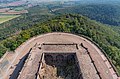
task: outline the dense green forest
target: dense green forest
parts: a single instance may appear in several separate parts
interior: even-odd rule
[[[58,14],[73,13],[74,13],[77,14],[75,13],[81,14],[90,18],[93,20],[94,20],[98,21],[102,23],[116,26],[120,26],[120,6],[119,5],[109,4],[81,4],[81,5],[69,7],[65,8],[59,9],[53,12],[53,13]]]
[[[112,29],[120,34],[120,26],[110,26]]]
[[[53,32],[67,32],[71,33],[84,35],[90,38],[94,41],[99,44],[99,45],[106,53],[112,61],[113,63],[116,67],[119,73],[120,73],[120,42],[120,35],[111,29],[111,28],[104,25],[91,20],[86,17],[82,16],[83,15],[79,15],[65,14],[67,15],[62,15],[49,20],[45,22],[39,23],[38,23],[32,27],[28,29],[21,32],[21,33],[8,38],[5,40],[1,41],[0,46],[0,56],[2,56],[7,50],[9,51],[13,51],[24,42],[30,38],[34,36],[39,35],[44,33]]]
[[[23,30],[25,30],[32,27],[34,25],[40,22],[43,22],[50,18],[55,16],[56,15],[67,13],[81,14],[90,18],[93,20],[95,20],[105,24],[114,25],[119,26],[120,24],[120,8],[119,8],[120,6],[116,5],[106,4],[88,4],[90,5],[86,4],[82,5],[83,4],[75,6],[75,4],[73,5],[68,5],[67,3],[63,4],[65,5],[58,3],[57,2],[55,6],[54,3],[52,4],[47,4],[42,6],[40,5],[33,7],[28,9],[29,13],[28,14],[24,14],[19,17],[12,20],[6,22],[2,24],[0,24],[0,41],[5,39],[6,38],[15,34],[17,34],[21,32]],[[114,27],[114,31],[115,29],[119,32],[118,28]],[[56,11],[53,11],[54,10]]]

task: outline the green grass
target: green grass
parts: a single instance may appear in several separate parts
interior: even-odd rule
[[[24,10],[24,7],[18,7],[13,10],[18,11]]]
[[[20,16],[21,15],[0,15],[0,24],[10,20]]]

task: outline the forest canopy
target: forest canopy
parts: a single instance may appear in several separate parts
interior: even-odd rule
[[[45,22],[39,23],[38,23],[30,28],[26,30],[22,31],[18,34],[8,38],[0,42],[0,56],[4,56],[2,55],[7,51],[13,51],[24,42],[30,38],[34,36],[36,36],[44,33],[55,32],[64,32],[73,33],[79,35],[83,35],[88,37],[92,40],[96,42],[106,53],[112,61],[115,66],[117,69],[120,74],[120,71],[120,40],[120,35],[111,29],[111,28],[104,25],[91,20],[86,17],[85,17],[81,15],[65,14],[67,15],[62,15],[49,20]]]

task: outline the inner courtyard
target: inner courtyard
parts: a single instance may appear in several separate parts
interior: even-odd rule
[[[50,33],[41,35],[30,39],[17,48],[13,53],[8,53],[3,57],[1,61],[0,66],[1,72],[0,70],[1,76],[0,74],[0,79],[119,79],[113,66],[110,61],[101,49],[93,42],[81,36],[73,35],[75,34],[64,33],[60,33],[56,32],[54,33]],[[3,67],[4,64],[4,69]]]
[[[78,61],[75,53],[44,53],[44,59],[41,64],[39,75],[40,79],[82,79],[82,76],[80,74],[79,64],[75,61]]]

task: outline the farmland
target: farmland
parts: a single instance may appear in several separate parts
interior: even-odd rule
[[[0,24],[4,22],[8,21],[12,19],[20,16],[21,15],[0,15]]]
[[[0,3],[0,24],[13,19],[20,16],[21,14],[25,14],[28,13],[27,9],[29,8],[26,6],[30,5],[26,3],[28,2],[20,1],[16,1],[14,2],[4,3]]]

